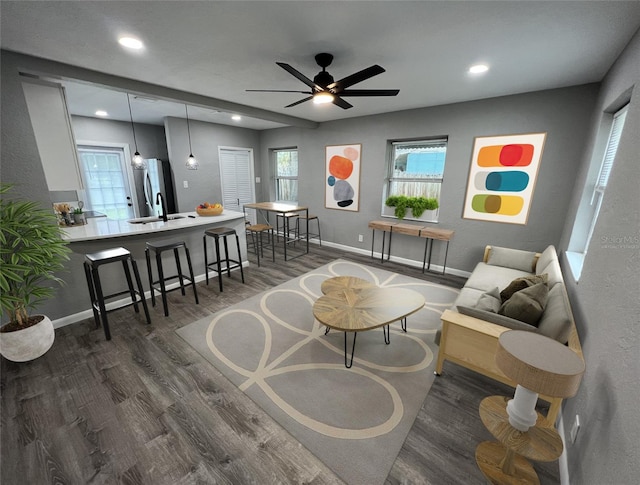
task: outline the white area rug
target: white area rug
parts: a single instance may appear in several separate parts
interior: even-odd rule
[[[331,263],[224,310],[179,329],[177,333],[346,482],[352,485],[361,484],[372,485],[384,482],[432,384],[436,349],[433,338],[440,327],[440,316],[443,310],[451,306],[459,290],[342,260]],[[346,369],[344,363],[344,333],[333,331],[325,335],[325,327],[316,322],[312,313],[313,302],[321,296],[320,285],[325,279],[340,275],[358,276],[382,287],[396,287],[413,289],[424,295],[426,303],[423,309],[408,317],[407,333],[402,332],[399,321],[391,325],[391,345],[385,345],[382,328],[358,333],[353,368]]]

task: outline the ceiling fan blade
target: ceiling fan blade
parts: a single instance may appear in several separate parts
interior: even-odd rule
[[[293,93],[312,94],[312,93],[308,91],[288,90],[266,90],[252,89],[248,89],[244,91],[251,92],[272,92]]]
[[[376,89],[372,89],[370,90],[346,90],[340,91],[340,96],[357,96],[361,97],[370,96],[396,96],[400,91],[396,89],[380,90]]]
[[[321,90],[322,88],[316,85],[313,81],[288,64],[280,62],[276,62],[277,66],[278,65],[311,88]]]
[[[370,67],[353,74],[335,82],[328,85],[327,88],[335,91],[336,92],[340,92],[350,86],[363,81],[381,73],[385,72],[385,69],[378,65],[374,65]]]
[[[292,107],[300,104],[307,101],[311,100],[313,97],[314,96],[310,96],[306,98],[305,98],[293,103],[286,106],[284,107],[287,108]]]
[[[332,103],[344,109],[348,109],[353,107],[353,105],[352,105],[335,94]]]

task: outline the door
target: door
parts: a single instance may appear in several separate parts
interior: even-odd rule
[[[124,153],[124,149],[111,147],[87,146],[79,145],[78,150],[81,171],[87,199],[85,202],[89,209],[104,213],[111,219],[130,219],[136,217],[132,200],[132,193]]]
[[[253,169],[253,150],[245,148],[219,147],[219,155],[221,176],[222,196],[223,204],[225,208],[242,212],[244,204],[255,202],[255,193]],[[255,224],[254,215],[249,219]]]

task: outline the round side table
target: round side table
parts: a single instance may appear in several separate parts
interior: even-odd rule
[[[518,383],[514,399],[500,396],[490,396],[480,403],[479,414],[484,425],[499,442],[481,442],[476,449],[476,461],[483,474],[492,484],[539,484],[538,476],[528,459],[538,461],[553,461],[559,458],[563,450],[562,440],[555,428],[547,426],[544,417],[534,410],[539,392],[554,397],[572,397],[577,391],[585,368],[583,359],[565,346],[554,340],[533,332],[511,330],[500,335],[496,359],[496,364],[506,375]]]

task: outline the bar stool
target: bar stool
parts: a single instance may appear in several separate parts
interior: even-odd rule
[[[239,268],[241,272],[242,283],[245,283],[241,258],[239,239],[235,229],[226,227],[218,227],[205,230],[203,238],[204,254],[205,262],[206,284],[209,285],[209,270],[216,271],[218,276],[220,293],[223,291],[222,273],[226,271],[229,278],[231,275],[231,269]],[[216,260],[210,263],[208,262],[206,241],[208,237],[214,237]],[[237,248],[238,260],[230,259],[228,249],[227,236],[235,236],[236,244]],[[223,238],[225,257],[225,268],[221,267],[222,260],[220,254],[219,238]]]
[[[185,293],[184,280],[190,283],[193,289],[196,304],[200,304],[199,303],[189,251],[184,241],[156,241],[156,242],[146,242],[145,254],[151,291],[151,295],[152,305],[155,306],[155,289],[161,293],[165,316],[169,315],[166,295],[168,291],[173,291],[179,287],[168,290],[166,288],[166,282],[175,279],[179,280],[181,292],[184,297]],[[177,275],[165,276],[162,264],[162,252],[169,250],[173,250],[177,271]],[[182,274],[182,269],[180,261],[179,252],[180,247],[184,249],[189,272],[189,277]],[[154,251],[158,274],[158,280],[153,279],[152,269],[150,257],[150,251]],[[159,284],[159,287],[155,287],[154,284]]]
[[[275,262],[275,244],[273,227],[267,224],[254,224],[246,226],[246,230],[251,236],[253,247],[257,256],[257,262],[260,267],[260,255],[264,257],[263,252],[264,246],[263,237],[263,233],[267,233],[272,249],[272,261]]]
[[[308,223],[315,220],[317,224],[317,233],[309,233],[308,235],[309,239],[315,238],[319,238],[319,244],[321,247],[321,239],[319,219],[317,215],[312,215],[300,214],[296,222],[296,236],[299,240],[300,236],[300,223],[306,221],[308,228]]]
[[[283,235],[284,238],[288,238],[290,234],[291,230],[290,221],[292,218],[296,218],[301,214],[293,212],[286,213],[276,213],[276,229],[275,231],[278,236]],[[282,233],[280,231],[280,223],[282,220]]]
[[[136,261],[128,250],[123,247],[119,247],[85,255],[84,268],[91,300],[96,327],[100,327],[100,316],[101,318],[106,340],[111,340],[107,312],[133,305],[136,313],[139,313],[138,303],[142,303],[148,325],[151,321],[144,294]],[[98,269],[101,265],[122,261],[123,267],[128,286],[127,290],[115,293],[104,295]],[[129,293],[132,301],[107,310],[105,302],[109,299]],[[137,291],[133,285],[129,264],[131,263],[137,286]]]

